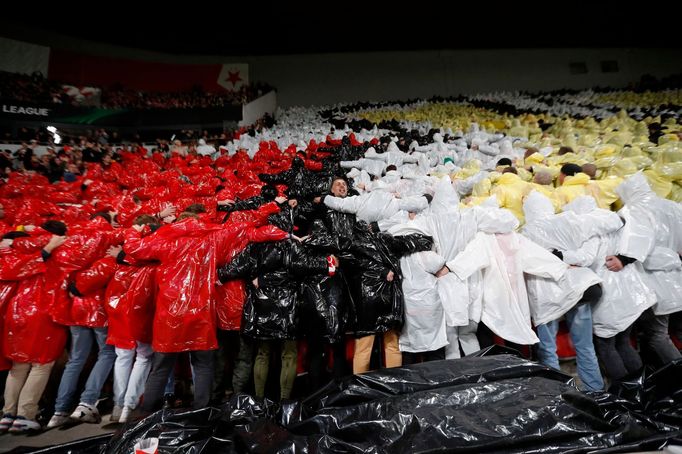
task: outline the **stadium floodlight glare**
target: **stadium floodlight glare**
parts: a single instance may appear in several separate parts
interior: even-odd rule
[[[53,137],[53,139],[54,143],[58,145],[59,144],[61,143],[61,137],[60,135],[55,133]]]
[[[47,126],[46,130],[53,134],[55,134],[57,130],[56,127],[52,126]]]

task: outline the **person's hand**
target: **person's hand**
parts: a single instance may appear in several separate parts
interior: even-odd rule
[[[317,204],[321,203],[321,199],[322,200],[321,196],[320,196],[313,198],[313,202]]]
[[[386,277],[386,281],[391,282],[394,280],[394,273],[393,271],[389,271]]]
[[[173,223],[175,221],[176,217],[177,216],[171,215],[170,215],[163,218],[162,219],[163,222],[167,224]]]
[[[446,266],[444,266],[434,275],[438,278],[442,277],[446,275],[450,272],[449,268]]]
[[[359,190],[360,189],[365,190],[366,188],[366,187],[364,183],[360,183],[356,184],[356,186]]]
[[[173,205],[169,203],[168,203],[164,205],[163,209],[159,212],[158,217],[162,219],[169,216],[174,216],[176,213],[177,208]]]
[[[110,257],[116,258],[123,249],[122,246],[118,245],[120,246],[113,246],[109,247],[106,254]]]
[[[24,225],[23,228],[25,232],[31,232],[35,230],[35,225],[34,225],[28,224],[30,225]]]
[[[610,271],[615,272],[621,271],[624,267],[622,263],[618,257],[612,255],[606,257],[606,261],[605,261],[607,269]]]
[[[144,225],[139,225],[135,224],[131,226],[133,227],[132,228],[138,232],[142,232],[143,228],[144,230]]]
[[[93,183],[93,180],[89,179],[87,179],[83,181],[83,185],[88,186],[92,183]]]
[[[56,248],[64,243],[66,239],[66,236],[52,235],[46,246],[43,249],[48,253],[50,253]]]
[[[296,199],[291,199],[288,201],[288,205],[292,208],[295,208],[298,204],[298,203]]]
[[[275,202],[279,204],[281,204],[287,201],[287,198],[282,196],[279,196],[275,198]]]
[[[259,286],[258,277],[257,277],[252,280],[252,284],[253,284],[255,288],[259,288]]]
[[[217,204],[221,206],[232,205],[235,203],[234,200],[228,199],[224,199],[226,200],[218,201]]]

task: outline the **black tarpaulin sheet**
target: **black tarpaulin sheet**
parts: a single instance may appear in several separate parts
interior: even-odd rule
[[[681,361],[668,365],[628,390],[629,396],[604,393],[583,393],[574,388],[571,377],[528,360],[505,354],[433,362],[377,371],[333,382],[303,401],[279,404],[242,394],[234,396],[223,407],[184,412],[159,412],[135,424],[130,424],[100,449],[104,453],[129,453],[140,438],[160,437],[159,453],[220,453],[224,452],[303,453],[523,452],[538,453],[626,452],[657,449],[670,444],[682,444],[680,393]]]

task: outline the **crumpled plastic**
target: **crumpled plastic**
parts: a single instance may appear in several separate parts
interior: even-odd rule
[[[619,395],[600,392],[582,393],[573,386],[571,377],[534,362],[506,354],[487,356],[500,350],[488,349],[462,359],[430,362],[347,377],[332,382],[307,399],[279,404],[242,394],[233,395],[230,401],[218,408],[174,412],[163,410],[135,424],[130,424],[104,444],[104,439],[94,438],[89,449],[99,445],[101,453],[129,453],[136,442],[144,438],[159,437],[159,453],[267,452],[272,453],[312,452],[316,453],[347,452],[358,453],[456,451],[469,452],[614,452],[661,448],[669,444],[682,444],[679,413],[679,389],[676,379],[682,369],[682,360],[672,363],[643,380],[635,381],[627,392]],[[67,452],[56,447],[44,452]],[[628,398],[640,398],[640,404]]]

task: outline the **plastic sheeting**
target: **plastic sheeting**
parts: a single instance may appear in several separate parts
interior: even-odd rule
[[[277,404],[239,393],[221,407],[185,412],[161,411],[135,424],[130,424],[104,444],[104,438],[90,439],[90,445],[78,444],[79,452],[99,452],[128,454],[141,438],[159,437],[159,453],[229,453],[233,452],[304,453],[354,452],[358,453],[463,451],[470,452],[619,452],[661,448],[667,444],[682,444],[679,377],[682,361],[670,364],[646,379],[623,384],[619,395],[604,393],[581,393],[573,387],[571,377],[525,359],[504,354],[424,363],[401,368],[388,369],[335,381],[303,401]],[[64,446],[42,451],[52,453],[72,452]]]

